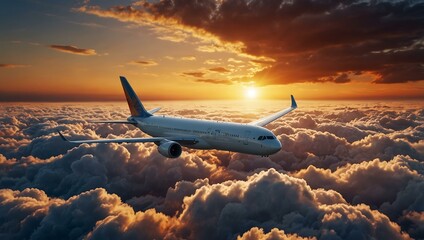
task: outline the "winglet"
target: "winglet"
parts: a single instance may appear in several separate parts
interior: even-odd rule
[[[136,94],[127,80],[124,76],[120,76],[121,83],[124,90],[125,95],[131,112],[131,115],[137,117],[143,117],[143,118],[152,116],[144,107]]]
[[[297,108],[297,104],[295,100],[293,95],[291,95],[291,108]]]
[[[57,131],[62,139],[65,141],[69,141],[69,140],[65,138],[63,134],[58,130]]]

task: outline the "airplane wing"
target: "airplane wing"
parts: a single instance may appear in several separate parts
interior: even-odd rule
[[[297,104],[292,94],[291,96],[291,105],[290,107],[280,111],[276,113],[260,119],[249,123],[249,125],[261,126],[262,127],[279,118],[287,114],[297,108]]]
[[[167,138],[162,137],[142,138],[127,138],[105,139],[83,140],[70,140],[65,137],[59,130],[58,132],[61,138],[65,141],[78,144],[87,143],[136,143],[138,142],[143,143],[152,142],[156,144],[160,144],[160,142],[165,141],[174,141],[180,143],[184,145],[190,145],[194,144],[198,142],[194,137],[165,137]]]

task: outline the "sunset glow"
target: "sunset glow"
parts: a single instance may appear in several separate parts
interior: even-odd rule
[[[245,92],[245,97],[249,99],[255,99],[257,96],[257,89],[253,87],[250,87],[246,89]]]
[[[389,9],[384,13],[379,12],[377,6],[370,12],[366,8],[323,6],[304,19],[302,10],[317,6],[303,6],[299,3],[286,3],[274,6],[279,1],[255,5],[254,1],[244,7],[232,5],[230,1],[212,1],[210,5],[193,6],[197,3],[189,1],[167,6],[169,2],[146,4],[129,0],[119,1],[67,1],[60,4],[53,0],[43,1],[26,1],[22,5],[9,0],[6,7],[1,9],[2,31],[0,45],[0,101],[108,101],[122,100],[118,76],[125,75],[146,100],[241,99],[247,97],[242,94],[234,94],[242,86],[253,84],[260,87],[265,94],[260,98],[275,99],[287,98],[291,94],[303,99],[424,99],[422,45],[421,26],[416,24],[423,16],[412,9],[418,7],[410,3],[411,12],[404,15],[391,14]],[[352,15],[350,20],[334,21],[335,16]],[[377,24],[382,16],[390,16],[394,19],[383,20],[388,25]],[[270,9],[275,9],[275,13],[266,12]],[[400,23],[390,27],[391,22]],[[370,18],[362,19],[363,14]],[[398,41],[392,39],[396,34]]]

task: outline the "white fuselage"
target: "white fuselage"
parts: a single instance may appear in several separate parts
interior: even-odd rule
[[[180,144],[186,147],[197,149],[213,149],[230,151],[258,155],[270,155],[278,152],[281,148],[281,143],[272,132],[262,127],[252,125],[204,120],[182,118],[163,116],[151,116],[146,118],[129,117],[133,120],[137,122],[137,126],[144,132],[154,137],[192,137],[196,139],[196,143],[188,144]]]

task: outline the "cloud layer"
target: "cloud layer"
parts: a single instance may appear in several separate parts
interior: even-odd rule
[[[93,124],[86,121],[101,116],[107,119],[125,119],[128,113],[126,104],[87,104],[83,105],[61,104],[4,104],[0,108],[0,204],[2,237],[13,239],[29,238],[40,239],[52,238],[127,239],[356,239],[366,238],[387,239],[419,239],[424,237],[424,164],[424,112],[420,102],[396,103],[350,103],[304,102],[302,107],[268,126],[277,136],[284,147],[280,152],[267,158],[213,150],[203,151],[186,149],[180,158],[168,159],[159,154],[154,144],[122,144],[74,145],[62,141],[55,131],[60,130],[72,138],[127,137],[142,137],[146,135],[130,125]],[[242,103],[194,102],[188,107],[185,102],[146,102],[148,109],[164,104],[163,114],[227,121],[247,122],[280,109],[281,102],[271,101],[258,104],[254,106]]]

